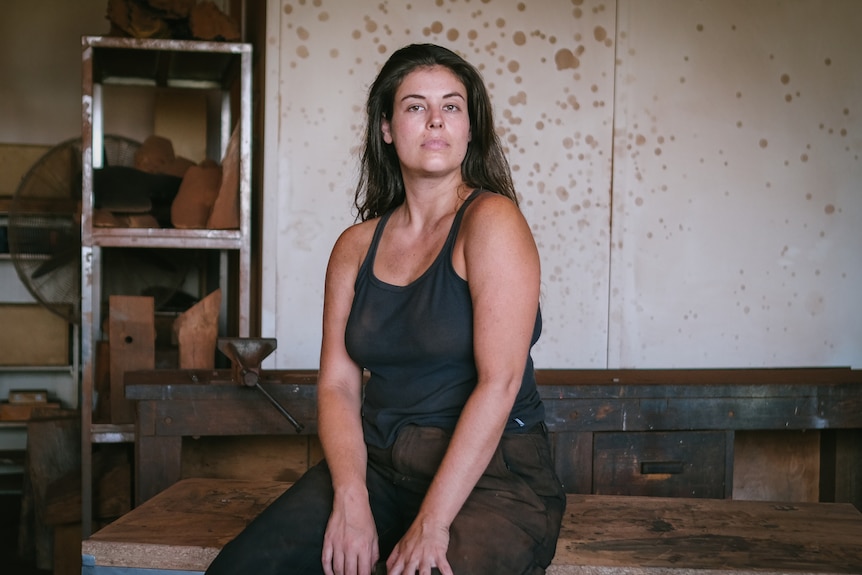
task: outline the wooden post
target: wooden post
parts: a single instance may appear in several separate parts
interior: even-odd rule
[[[179,368],[184,369],[213,369],[215,362],[215,353],[218,334],[218,317],[221,304],[221,290],[217,289],[211,293],[176,319],[174,324],[174,328],[179,346]]]
[[[149,296],[119,296],[113,295],[109,297],[110,365],[111,423],[134,423],[134,402],[125,398],[123,378],[125,372],[133,370],[151,370],[155,368],[155,338],[154,299]]]

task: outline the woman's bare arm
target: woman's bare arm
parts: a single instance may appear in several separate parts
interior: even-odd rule
[[[538,307],[540,284],[539,256],[529,226],[516,206],[509,200],[500,196],[486,194],[477,198],[466,212],[453,261],[457,271],[463,271],[469,285],[474,309],[474,351],[478,374],[477,386],[464,407],[447,452],[425,498],[415,521],[387,562],[390,575],[418,572],[425,575],[435,566],[445,575],[452,574],[445,555],[448,544],[448,528],[487,466],[499,442],[521,383],[529,351]]]
[[[366,485],[367,452],[364,441],[360,414],[362,387],[362,370],[348,355],[344,343],[345,330],[353,296],[356,274],[368,243],[363,241],[367,227],[361,224],[346,230],[335,244],[327,267],[324,302],[322,347],[318,386],[318,432],[326,460],[331,472],[334,491],[333,511],[326,530],[322,560],[325,572],[329,575],[369,575],[379,555],[376,530],[371,512]]]

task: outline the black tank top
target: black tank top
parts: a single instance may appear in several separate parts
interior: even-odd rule
[[[355,284],[355,293],[346,328],[345,343],[350,357],[370,373],[364,392],[362,412],[365,439],[368,444],[383,448],[392,444],[400,428],[409,424],[453,429],[464,405],[478,381],[473,352],[472,302],[467,282],[456,273],[452,265],[453,250],[464,212],[477,195],[477,190],[459,209],[440,254],[421,276],[406,286],[395,286],[381,281],[373,275],[374,262],[381,235],[391,215],[387,212],[379,221],[366,257],[359,270]],[[505,429],[510,432],[524,431],[544,420],[544,409],[536,388],[532,358],[528,356],[521,387]],[[531,343],[536,343],[541,331],[541,315],[538,309]]]

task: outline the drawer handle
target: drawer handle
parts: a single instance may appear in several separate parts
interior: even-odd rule
[[[641,474],[647,475],[652,474],[682,474],[684,469],[684,463],[680,461],[654,461],[646,462],[641,462]]]

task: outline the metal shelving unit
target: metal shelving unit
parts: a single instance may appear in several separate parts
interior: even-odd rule
[[[69,363],[62,365],[0,365],[0,398],[5,399],[10,389],[46,389],[53,401],[57,400],[64,409],[78,409],[79,374],[78,355],[79,341],[76,326],[70,326],[70,350]],[[17,276],[11,256],[7,253],[0,253],[0,302],[16,304],[36,304],[37,302]],[[27,446],[27,421],[2,421],[0,425],[0,450],[24,451]],[[5,215],[0,214],[0,223],[5,223]]]
[[[237,43],[83,36],[82,41],[82,152],[83,156],[81,233],[82,242],[81,361],[82,465],[82,529],[85,537],[92,532],[92,447],[94,443],[134,442],[134,424],[97,424],[93,422],[95,347],[100,335],[102,291],[102,249],[107,248],[143,248],[213,250],[219,253],[219,285],[225,295],[235,289],[235,333],[225,335],[248,337],[250,328],[251,222],[251,151],[252,49],[250,44]],[[232,230],[149,228],[103,228],[94,226],[93,170],[99,167],[103,144],[102,87],[108,84],[130,85],[158,89],[197,89],[217,92],[221,100],[214,129],[207,128],[207,156],[219,162],[223,156],[235,124],[239,125],[239,228]]]

